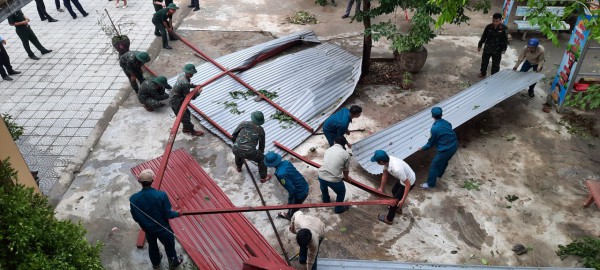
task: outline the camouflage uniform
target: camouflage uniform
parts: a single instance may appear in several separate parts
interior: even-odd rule
[[[140,90],[138,94],[138,99],[140,103],[146,106],[151,109],[155,109],[162,106],[164,105],[159,101],[164,100],[169,98],[169,95],[165,92],[165,88],[155,82],[151,80],[146,80],[141,85]]]
[[[190,93],[190,88],[194,88],[196,86],[190,83],[190,79],[185,76],[187,75],[183,74],[178,77],[176,82],[173,86],[172,92],[173,96],[171,98],[171,107],[173,111],[176,115],[178,114],[180,109],[187,94]],[[190,131],[194,130],[194,126],[191,122],[191,117],[189,109],[186,108],[182,118],[183,130],[186,131]],[[196,95],[194,99],[198,96]]]
[[[235,156],[235,163],[238,168],[241,168],[245,159],[251,160],[257,163],[259,170],[259,174],[262,179],[267,178],[267,169],[264,163],[265,133],[263,128],[250,121],[243,121],[232,134],[234,143],[232,149]],[[258,151],[256,148],[258,143]]]
[[[478,48],[481,48],[485,42],[485,46],[483,52],[480,72],[484,77],[487,73],[487,68],[489,64],[489,58],[492,57],[492,64],[491,73],[492,75],[496,73],[500,70],[500,65],[501,57],[502,53],[506,51],[508,44],[508,35],[507,33],[508,29],[506,25],[502,24],[498,25],[498,27],[494,27],[493,24],[488,24],[485,29],[478,44]]]
[[[129,51],[121,56],[119,60],[120,65],[127,77],[132,87],[135,91],[137,95],[139,89],[136,81],[130,78],[133,73],[141,85],[145,80],[143,76],[142,68],[144,63],[140,61],[136,58],[137,51]]]

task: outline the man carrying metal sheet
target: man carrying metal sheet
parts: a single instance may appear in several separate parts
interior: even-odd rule
[[[427,182],[421,185],[421,188],[426,189],[435,188],[437,179],[442,177],[447,167],[449,161],[456,152],[458,146],[456,133],[454,132],[450,123],[442,118],[443,110],[439,107],[435,107],[431,109],[432,118],[435,120],[431,129],[431,135],[427,143],[423,147],[419,148],[419,151],[425,151],[435,146],[437,150],[437,152],[430,166]]]
[[[265,155],[264,162],[265,166],[275,168],[274,174],[277,178],[279,182],[288,192],[288,204],[302,204],[308,196],[309,188],[309,184],[301,174],[297,170],[292,163],[286,160],[282,160],[282,157],[277,153],[270,151]],[[278,214],[278,217],[290,220],[294,213],[300,209],[289,209],[288,212],[282,212]]]
[[[267,168],[264,162],[265,134],[264,130],[261,126],[265,122],[263,113],[260,111],[256,111],[251,114],[251,121],[244,121],[238,125],[238,126],[232,134],[232,139],[234,143],[232,149],[233,153],[235,156],[235,163],[237,171],[241,173],[245,158],[246,159],[251,160],[257,163],[261,183],[268,181],[272,176],[267,174]],[[256,148],[258,144],[258,151]]]
[[[345,134],[349,134],[348,128],[353,119],[360,117],[362,112],[362,108],[357,105],[353,105],[349,108],[343,108],[326,119],[323,125],[323,132],[330,146],[334,146],[334,139],[339,136],[344,136]],[[350,148],[353,146],[349,143],[346,144]]]
[[[189,82],[193,76],[197,72],[193,64],[186,64],[183,68],[184,74],[180,75],[177,80],[173,87],[171,101],[171,107],[176,116],[179,112],[183,104],[185,97],[190,93],[190,89],[194,88],[197,86]],[[182,132],[189,134],[193,136],[201,136],[205,133],[194,129],[194,126],[191,121],[191,115],[189,110],[186,106],[181,122],[183,124],[183,128]],[[197,92],[192,99],[196,99],[199,95]]]
[[[344,136],[339,136],[334,139],[335,144],[325,151],[323,163],[318,172],[318,178],[320,185],[320,189],[322,193],[322,201],[325,203],[330,203],[330,198],[328,188],[331,188],[336,194],[336,202],[343,202],[345,198],[345,192],[346,192],[344,180],[351,182],[355,180],[349,176],[349,168],[350,154],[346,151],[345,147],[348,143]],[[337,214],[341,214],[349,210],[350,206],[336,206],[333,211]]]
[[[173,89],[167,82],[167,78],[163,76],[159,76],[152,79],[144,81],[141,86],[138,95],[138,100],[144,107],[147,111],[151,112],[160,107],[164,106],[164,104],[160,102],[169,98],[169,95],[165,91],[165,89]]]
[[[375,162],[380,165],[384,166],[380,186],[378,190],[383,193],[386,184],[389,177],[392,176],[398,179],[393,188],[392,193],[394,197],[399,200],[398,204],[389,208],[387,216],[382,214],[378,215],[378,220],[387,224],[391,225],[395,217],[396,213],[402,214],[402,207],[404,204],[409,192],[415,187],[416,177],[414,172],[406,162],[401,159],[388,155],[384,150],[376,150],[370,162]]]
[[[121,67],[126,75],[129,81],[131,86],[137,94],[139,90],[138,85],[138,81],[141,85],[144,81],[144,78],[142,68],[144,64],[150,61],[150,57],[147,52],[129,51],[120,56],[119,63]]]
[[[324,238],[325,229],[325,225],[319,218],[304,214],[302,211],[297,211],[292,217],[289,229],[293,234],[296,234],[296,241],[300,247],[299,258],[299,262],[306,265],[307,270],[317,270],[317,261],[320,244]]]
[[[508,45],[508,30],[507,26],[501,23],[502,19],[502,15],[499,13],[494,13],[492,23],[486,26],[478,44],[478,52],[482,51],[481,48],[485,42],[485,44],[482,56],[481,69],[480,68],[479,78],[485,77],[486,75],[490,57],[492,58],[492,64],[491,73],[492,75],[496,73],[500,70],[501,55],[505,53]]]
[[[166,252],[170,269],[178,267],[183,262],[183,257],[177,255],[175,248],[174,236],[168,220],[182,216],[181,212],[173,211],[167,195],[164,191],[160,191],[153,188],[151,186],[155,176],[154,172],[150,169],[145,169],[138,175],[138,182],[143,186],[142,190],[134,194],[130,198],[130,210],[133,218],[139,225],[146,234],[149,256],[154,269],[160,269],[160,263],[162,256],[158,248],[157,239],[163,244]]]
[[[541,72],[543,68],[545,61],[545,50],[543,46],[538,44],[540,40],[533,38],[528,41],[527,46],[523,49],[519,55],[518,60],[512,70],[517,70],[518,66],[523,63],[520,70],[522,72],[528,72],[531,68],[536,72]],[[528,90],[528,94],[530,98],[534,98],[534,90],[536,83],[530,85]]]

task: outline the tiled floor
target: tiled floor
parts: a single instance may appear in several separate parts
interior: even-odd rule
[[[149,1],[130,1],[128,9],[114,8],[114,2],[99,0],[79,0],[90,16],[73,20],[67,12],[61,13],[55,10],[54,1],[45,0],[48,13],[60,22],[53,23],[41,22],[33,1],[22,10],[31,20],[30,25],[42,44],[54,52],[42,56],[32,45],[32,49],[41,59],[37,61],[29,59],[13,27],[6,21],[0,22],[0,35],[9,42],[6,46],[13,68],[24,73],[12,76],[14,81],[0,81],[0,113],[10,113],[25,130],[25,134],[16,142],[31,169],[39,171],[40,187],[44,193],[49,191],[69,161],[77,152],[119,90],[127,82],[118,64],[117,54],[112,48],[109,37],[104,33],[98,21],[106,8],[116,24],[128,24],[124,33],[130,37],[132,50],[146,50],[155,38],[150,20],[154,11]]]

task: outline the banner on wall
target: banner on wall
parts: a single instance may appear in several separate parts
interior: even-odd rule
[[[578,18],[560,65],[558,68],[557,73],[552,83],[550,91],[552,94],[554,101],[561,107],[572,84],[573,86],[574,72],[578,64],[589,36],[590,30],[586,29],[585,24],[592,17],[588,15],[583,15]]]
[[[504,0],[503,8],[502,11],[502,15],[504,19],[503,22],[504,25],[508,25],[510,14],[515,0]]]

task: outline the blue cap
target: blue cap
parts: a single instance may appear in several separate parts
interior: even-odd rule
[[[371,162],[388,162],[390,158],[384,150],[376,150],[372,158],[371,157]]]
[[[539,43],[539,40],[535,38],[532,38],[528,41],[527,46],[530,47],[538,47]]]
[[[432,117],[438,117],[442,116],[442,112],[443,112],[441,108],[439,107],[435,107],[431,109],[431,110]]]
[[[270,167],[274,167],[278,166],[281,163],[282,157],[278,154],[274,152],[270,151],[265,154],[264,161],[265,166]]]

